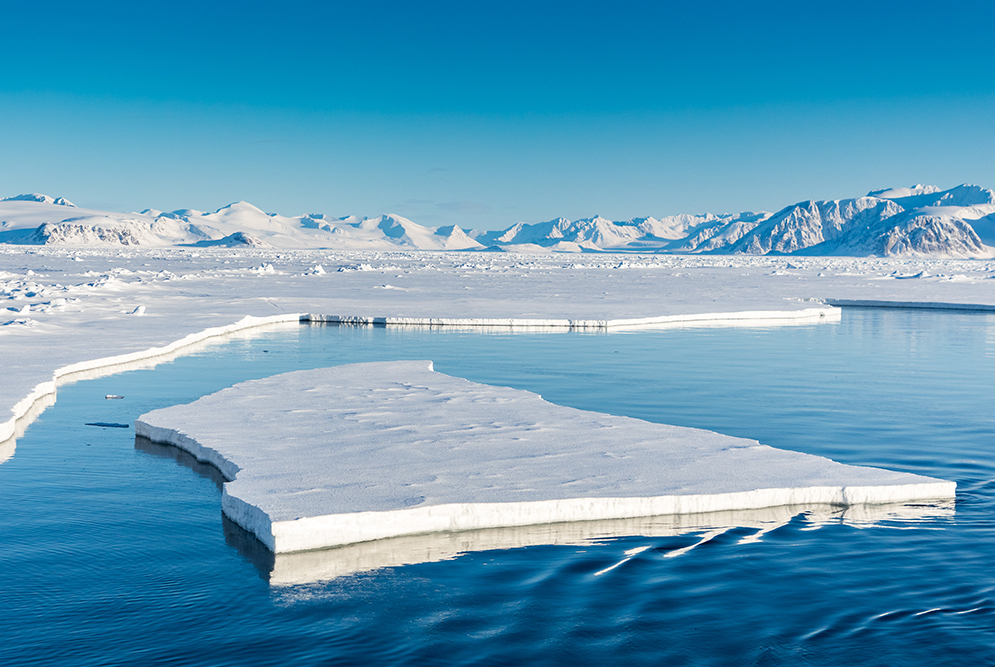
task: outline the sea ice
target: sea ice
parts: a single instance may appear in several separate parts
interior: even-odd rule
[[[0,319],[0,443],[16,436],[38,412],[31,406],[82,372],[178,352],[193,342],[279,321],[320,321],[367,324],[463,327],[477,331],[493,328],[550,331],[568,328],[615,330],[639,327],[775,326],[838,321],[841,311],[828,303],[989,310],[995,306],[995,263],[984,261],[862,258],[626,255],[517,255],[502,253],[359,252],[207,248],[127,249],[12,246],[0,243],[0,312],[8,316]],[[307,270],[320,264],[327,273],[307,276]]]
[[[479,384],[435,372],[427,360],[358,364],[285,374],[239,384],[188,404],[149,412],[135,421],[136,436],[176,446],[217,467],[225,478],[221,509],[229,517],[277,554],[425,533],[815,504],[849,505],[953,498],[955,483],[915,475],[841,464],[821,457],[772,448],[751,440],[553,405],[530,392]]]

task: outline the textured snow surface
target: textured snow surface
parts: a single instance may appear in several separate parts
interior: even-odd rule
[[[225,513],[276,552],[298,551],[411,534],[559,522],[716,511],[823,502],[844,505],[953,497],[954,483],[903,473],[840,464],[821,457],[775,449],[750,440],[552,405],[531,392],[479,384],[434,372],[428,360],[357,364],[284,374],[240,384],[186,405],[152,411],[137,420],[135,434],[184,448],[199,460],[213,463],[227,479],[222,502]]]
[[[332,217],[315,213],[293,216],[265,212],[245,201],[236,202],[211,213],[188,209],[169,212],[147,209],[139,213],[119,213],[78,208],[66,200],[38,194],[19,195],[0,200],[0,243],[42,245],[325,248],[343,250],[411,249],[430,250],[487,250],[519,253],[558,252],[721,253],[873,256],[920,256],[981,259],[995,254],[995,192],[967,183],[947,190],[922,185],[874,191],[860,198],[792,203],[776,213],[756,212],[639,217],[616,222],[599,216],[574,220],[562,218],[532,224],[521,222],[499,231],[465,231],[458,226],[426,227],[398,215]]]

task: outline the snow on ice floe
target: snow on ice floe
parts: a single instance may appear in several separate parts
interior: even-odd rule
[[[527,391],[484,385],[434,372],[427,360],[359,364],[285,374],[240,384],[186,405],[153,411],[136,420],[136,436],[176,446],[217,467],[226,480],[222,500],[223,512],[277,554],[426,533],[474,530],[576,521],[606,520],[811,504],[849,505],[952,498],[956,484],[922,476],[840,464],[821,457],[771,448],[751,440],[553,405]]]

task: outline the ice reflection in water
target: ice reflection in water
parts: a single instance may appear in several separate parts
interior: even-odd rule
[[[319,582],[382,568],[451,560],[471,552],[514,549],[543,545],[591,546],[619,537],[669,537],[701,533],[701,540],[692,545],[667,553],[667,557],[682,555],[707,540],[732,528],[744,528],[752,531],[739,538],[739,543],[758,542],[763,535],[799,518],[806,529],[816,529],[831,524],[871,527],[887,525],[898,528],[904,523],[953,519],[954,513],[953,502],[930,507],[897,505],[853,506],[844,510],[824,505],[779,507],[757,510],[537,525],[409,536],[360,543],[333,549],[273,555],[251,535],[232,522],[225,520],[226,541],[237,548],[263,572],[271,585],[280,586]]]

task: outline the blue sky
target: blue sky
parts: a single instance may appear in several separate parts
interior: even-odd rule
[[[34,191],[68,198],[83,206],[119,210],[197,208],[210,211],[240,198],[285,215],[319,211],[331,215],[397,213],[428,225],[458,224],[466,228],[501,228],[516,222],[601,215],[615,219],[703,211],[773,210],[798,200],[853,197],[874,189],[924,182],[950,187],[965,181],[995,187],[995,51],[990,47],[995,3],[735,2],[526,3],[262,2],[62,2],[39,0],[4,7],[5,38],[0,41],[0,196]]]

